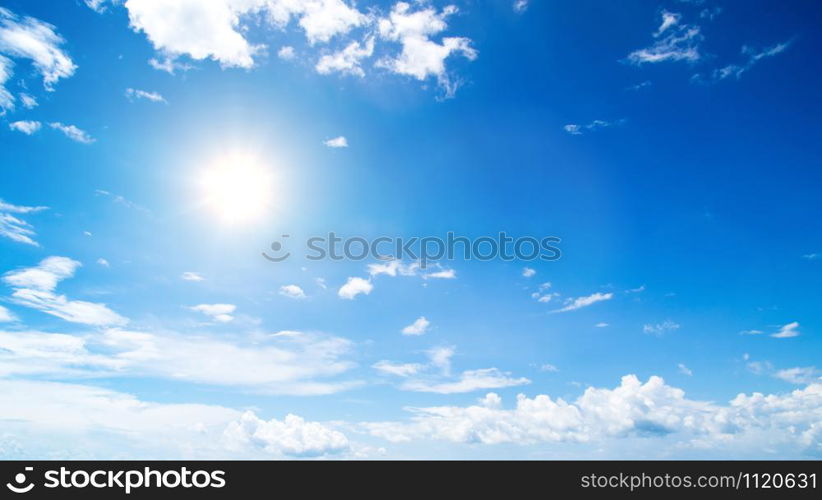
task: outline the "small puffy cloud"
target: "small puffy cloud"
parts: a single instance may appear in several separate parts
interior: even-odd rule
[[[66,42],[56,31],[54,26],[32,17],[19,17],[8,9],[0,7],[0,54],[4,54],[9,57],[30,60],[37,71],[42,76],[44,84],[47,90],[52,90],[54,85],[62,78],[67,78],[73,75],[77,67],[66,52],[60,47]],[[0,61],[0,90],[6,90],[2,87],[4,71],[10,74],[9,65]]]
[[[570,298],[566,300],[566,305],[560,309],[553,311],[556,312],[566,312],[575,310],[590,306],[596,303],[609,300],[613,298],[613,293],[603,293],[597,292],[587,296],[575,298]]]
[[[522,271],[522,276],[528,278],[532,277],[536,274],[536,270],[532,268],[526,267],[524,267]]]
[[[127,88],[125,92],[126,97],[131,101],[140,100],[147,100],[151,102],[160,103],[167,103],[166,99],[160,94],[156,92],[152,92],[138,89],[131,88]]]
[[[419,317],[411,324],[407,326],[402,329],[402,335],[423,335],[428,329],[431,323],[424,317]]]
[[[279,294],[293,299],[305,299],[306,295],[301,287],[294,285],[285,285],[280,287]]]
[[[42,124],[38,121],[23,120],[9,123],[9,129],[23,133],[27,135],[31,135],[35,133],[40,130]]]
[[[517,13],[522,13],[526,11],[529,5],[529,0],[514,0],[513,4],[513,10]]]
[[[633,64],[638,65],[649,63],[657,63],[669,61],[682,61],[693,62],[698,61],[701,57],[699,45],[703,39],[699,26],[685,24],[681,23],[681,14],[663,11],[661,23],[657,30],[652,36],[657,40],[648,47],[634,51],[628,55],[627,61]]]
[[[95,139],[86,132],[73,125],[68,125],[58,122],[53,122],[49,124],[50,127],[63,133],[67,137],[73,141],[85,144],[91,144],[95,142]]]
[[[96,262],[96,263],[102,267],[109,268],[110,266],[110,264],[106,259],[102,258],[98,258]]]
[[[661,323],[653,324],[647,324],[643,325],[643,332],[660,336],[666,333],[679,329],[680,325],[670,320],[666,320]]]
[[[236,311],[236,305],[219,303],[217,304],[200,304],[189,308],[190,310],[201,313],[218,322],[225,323],[232,321],[235,317],[231,315]]]
[[[681,363],[678,363],[677,367],[679,372],[680,373],[687,376],[692,376],[693,374],[692,370],[688,368],[685,364]]]
[[[338,72],[344,74],[348,74],[364,78],[365,74],[361,66],[361,60],[372,56],[374,49],[374,40],[372,36],[366,40],[364,45],[357,41],[353,41],[341,50],[330,54],[323,55],[319,60],[315,67],[316,71],[321,74],[329,74],[333,72]]]
[[[421,3],[418,9],[413,10],[411,4],[404,2],[397,2],[393,7],[388,17],[380,19],[378,23],[378,32],[383,39],[400,43],[402,47],[401,53],[395,58],[388,57],[380,61],[379,65],[395,73],[410,76],[424,82],[429,77],[434,77],[445,92],[445,97],[452,97],[458,87],[447,74],[445,60],[453,55],[461,55],[470,60],[476,59],[478,53],[471,45],[471,40],[464,37],[442,37],[440,44],[430,38],[447,29],[446,19],[457,12],[457,6],[449,5],[439,12],[430,6]]]
[[[343,136],[338,136],[338,137],[330,139],[323,142],[324,145],[331,148],[347,148],[348,144],[347,139]]]
[[[278,50],[277,54],[280,59],[287,60],[293,60],[296,56],[295,49],[291,46],[283,46]]]
[[[20,215],[36,213],[47,209],[47,207],[41,207],[20,206],[7,203],[0,200],[0,236],[10,239],[17,242],[35,246],[40,246],[33,238],[36,234],[31,225],[19,217]]]
[[[185,281],[189,281],[196,282],[203,281],[206,279],[200,273],[189,271],[181,273],[181,279]]]
[[[32,109],[38,106],[38,103],[35,97],[25,93],[21,93],[19,96],[22,104],[26,109]]]
[[[382,360],[371,366],[373,368],[382,374],[392,375],[402,377],[407,377],[415,375],[424,369],[424,365],[416,363],[407,363],[401,364],[388,362],[390,361]]]
[[[798,322],[792,322],[782,326],[777,332],[772,334],[771,337],[776,338],[789,338],[796,337],[800,335],[799,326],[800,326]]]
[[[261,419],[251,412],[247,410],[240,418],[228,424],[224,432],[224,436],[230,448],[245,447],[257,447],[268,453],[293,457],[317,457],[342,453],[349,449],[349,442],[344,434],[317,422],[311,422],[290,413],[282,420],[273,419],[266,421]]]
[[[17,318],[6,308],[2,306],[0,306],[0,322],[11,322],[16,320]]]
[[[59,282],[72,277],[81,264],[77,261],[66,257],[52,256],[41,261],[37,266],[8,272],[3,277],[3,281],[14,289],[11,299],[14,303],[35,309],[70,322],[98,326],[113,326],[126,324],[128,320],[113,311],[103,304],[82,301],[70,300],[64,295],[56,295],[55,290]]]
[[[353,300],[357,295],[364,294],[366,295],[370,294],[373,289],[373,284],[368,280],[358,277],[349,277],[347,281],[338,291],[338,296],[344,299]]]

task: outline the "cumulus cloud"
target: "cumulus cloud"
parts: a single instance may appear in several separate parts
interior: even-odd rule
[[[424,317],[419,317],[411,324],[407,326],[402,329],[402,335],[423,335],[428,329],[431,323]]]
[[[334,72],[353,75],[363,78],[366,75],[361,66],[362,59],[370,57],[374,51],[374,40],[371,36],[362,45],[359,41],[354,41],[341,50],[330,54],[323,55],[319,60],[315,67],[318,73],[323,74],[328,74]],[[329,145],[327,140],[326,145]]]
[[[152,92],[138,89],[131,88],[127,88],[125,94],[127,98],[131,101],[138,100],[147,100],[151,102],[160,103],[167,103],[166,99],[160,94],[156,92]]]
[[[293,60],[296,56],[295,49],[291,46],[283,46],[278,50],[277,54],[280,59],[287,60]]]
[[[600,445],[610,440],[654,437],[661,439],[671,448],[705,450],[719,447],[728,457],[742,451],[779,456],[782,451],[799,449],[814,456],[822,452],[822,426],[822,384],[814,384],[785,395],[741,394],[725,405],[688,399],[683,390],[667,385],[661,377],[652,376],[644,383],[634,375],[626,375],[615,389],[589,387],[573,403],[539,394],[532,399],[520,394],[513,409],[504,408],[500,397],[492,392],[471,407],[446,406],[409,409],[414,414],[407,422],[367,422],[362,426],[373,435],[396,442],[424,439],[443,440],[452,442],[489,444],[512,443],[523,445],[541,443],[574,442]]]
[[[587,296],[575,298],[570,298],[565,301],[565,306],[552,312],[566,312],[575,310],[590,306],[596,303],[609,300],[613,298],[613,293],[603,293],[597,292]]]
[[[349,277],[347,281],[338,291],[338,296],[344,299],[353,300],[357,295],[364,294],[366,295],[370,294],[373,289],[373,284],[368,280],[358,277]]]
[[[244,447],[258,447],[271,454],[298,457],[315,457],[338,454],[349,450],[349,442],[345,435],[338,431],[316,422],[309,422],[298,416],[289,413],[283,420],[272,419],[267,421],[261,419],[251,412],[247,411],[236,420],[229,423],[224,432],[224,436],[231,448]]]
[[[41,124],[39,121],[22,120],[9,123],[9,129],[23,133],[27,135],[31,135],[35,133],[41,129]]]
[[[522,271],[522,276],[528,278],[532,277],[536,274],[536,270],[532,268],[526,267],[524,267]]]
[[[293,299],[305,299],[306,295],[303,289],[296,285],[285,285],[280,287],[279,294]]]
[[[217,322],[226,323],[233,321],[234,317],[232,315],[236,309],[236,305],[219,303],[215,304],[200,304],[189,308],[190,310],[202,313]]]
[[[339,136],[325,141],[324,140],[323,144],[328,147],[333,148],[347,148],[348,144],[347,139],[343,136]]]
[[[48,209],[47,207],[39,206],[21,206],[5,203],[0,198],[0,236],[7,238],[17,242],[35,246],[40,246],[33,238],[36,234],[32,226],[28,223],[20,218],[21,215],[37,213]]]
[[[681,14],[663,11],[661,23],[657,30],[652,36],[657,40],[648,47],[634,51],[628,55],[627,61],[633,64],[640,65],[647,63],[657,63],[669,61],[682,61],[693,62],[698,61],[701,57],[699,46],[703,39],[699,26],[681,23]]]
[[[52,256],[41,261],[37,266],[8,272],[2,278],[5,283],[14,289],[11,299],[14,303],[35,309],[70,322],[97,326],[124,325],[128,320],[111,310],[104,304],[73,300],[69,300],[66,296],[56,294],[55,290],[59,282],[74,276],[76,269],[82,266],[79,262],[66,257]]]
[[[85,144],[93,144],[96,140],[83,130],[73,125],[68,125],[58,122],[53,122],[49,124],[50,127],[63,133],[67,137],[73,141]]]
[[[446,73],[445,60],[453,55],[461,55],[470,60],[476,60],[478,53],[471,45],[471,39],[464,37],[443,37],[439,43],[430,38],[446,30],[448,25],[446,19],[457,12],[457,6],[449,5],[439,12],[432,7],[423,5],[414,10],[408,2],[397,2],[392,8],[388,17],[380,19],[378,23],[378,32],[383,39],[400,43],[402,48],[399,56],[383,58],[378,64],[395,73],[410,76],[422,82],[430,77],[434,77],[445,92],[446,97],[453,96],[458,86]]]

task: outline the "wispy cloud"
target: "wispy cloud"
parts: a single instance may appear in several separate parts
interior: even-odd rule
[[[625,122],[624,118],[613,122],[602,120],[594,120],[586,125],[572,124],[566,124],[563,128],[566,132],[572,135],[581,135],[586,132],[592,132],[601,129],[623,124]]]
[[[782,326],[777,332],[772,334],[771,337],[776,338],[789,338],[796,337],[800,335],[799,326],[800,326],[798,322],[792,322]]]
[[[692,78],[693,81],[701,83],[712,83],[731,78],[740,79],[742,75],[752,69],[757,63],[766,58],[770,58],[782,53],[788,49],[793,41],[789,40],[763,49],[758,49],[748,46],[743,46],[740,53],[748,59],[744,63],[736,64],[730,64],[714,70],[707,78],[700,74],[695,74]]]
[[[649,334],[657,335],[660,336],[666,333],[674,331],[680,329],[680,324],[670,320],[666,320],[661,323],[651,324],[645,324],[643,327],[643,332]]]
[[[552,312],[566,312],[576,310],[590,306],[596,303],[609,300],[613,298],[613,293],[603,293],[597,292],[587,296],[575,298],[570,298],[565,301],[566,305],[560,309],[556,310]]]
[[[73,125],[68,125],[58,122],[53,122],[49,124],[50,127],[63,133],[67,137],[72,140],[84,144],[93,144],[96,140],[83,130]]]
[[[347,139],[343,136],[339,136],[334,138],[324,141],[324,145],[330,148],[348,148],[348,143]]]
[[[698,61],[701,57],[699,46],[703,39],[699,26],[681,23],[681,14],[663,11],[661,15],[662,19],[657,31],[652,34],[656,41],[648,47],[631,52],[627,57],[627,61],[633,64],[640,65],[648,63],[657,63],[671,61],[680,61],[693,62]]]
[[[36,234],[31,224],[19,218],[20,215],[36,213],[47,210],[47,207],[37,206],[20,206],[6,203],[0,200],[0,236],[10,239],[17,242],[39,247],[39,244],[33,239]]]
[[[138,89],[131,88],[127,88],[125,92],[126,97],[131,101],[140,100],[147,100],[151,102],[168,104],[167,103],[166,99],[160,94],[156,92],[152,92]]]
[[[181,278],[182,280],[195,282],[204,281],[206,278],[199,273],[190,271],[182,272]]]
[[[27,135],[31,135],[35,133],[41,129],[42,124],[38,121],[23,120],[9,123],[9,129],[23,133]]]

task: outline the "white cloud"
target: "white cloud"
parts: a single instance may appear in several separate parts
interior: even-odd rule
[[[628,55],[627,61],[637,65],[648,63],[657,63],[669,61],[681,61],[694,62],[700,59],[699,45],[703,39],[699,26],[684,24],[680,23],[680,14],[663,11],[661,24],[653,36],[657,39],[651,46],[634,51]]]
[[[602,128],[606,128],[623,124],[625,120],[621,119],[615,122],[610,122],[603,120],[594,120],[587,125],[569,124],[563,126],[563,129],[571,135],[582,135],[584,130],[591,131],[595,131]]]
[[[822,254],[816,253],[812,253],[808,254],[805,254],[801,257],[807,260],[814,260],[819,259],[822,255]]]
[[[319,60],[315,67],[318,73],[323,74],[329,74],[333,72],[337,72],[363,77],[366,75],[361,66],[361,60],[372,56],[374,49],[374,39],[370,36],[362,46],[359,41],[353,41],[342,50],[329,54],[323,55]]]
[[[17,121],[9,123],[9,129],[17,131],[29,135],[33,134],[41,129],[41,123],[38,121],[21,120],[23,121]]]
[[[331,148],[347,148],[348,144],[347,139],[343,136],[338,136],[338,137],[330,139],[323,142],[324,145]]]
[[[293,299],[305,299],[306,295],[301,287],[294,285],[285,285],[280,287],[279,294]]]
[[[791,45],[791,40],[781,43],[759,50],[753,48],[749,46],[743,46],[741,50],[742,55],[748,58],[743,64],[729,64],[712,72],[708,81],[714,82],[733,77],[738,80],[757,63],[763,59],[775,56],[782,53]],[[705,80],[701,74],[695,74],[692,80],[705,83]]]
[[[0,200],[0,236],[5,237],[17,242],[27,244],[34,246],[39,246],[33,238],[36,235],[31,225],[17,216],[23,214],[28,214],[40,212],[48,208],[40,206],[39,207],[19,206],[6,203]]]
[[[130,458],[157,459],[172,459],[182,457],[209,459],[306,457],[328,455],[338,456],[348,450],[346,436],[326,426],[291,414],[281,421],[274,419],[265,422],[252,413],[215,405],[180,403],[160,403],[141,400],[133,395],[95,386],[41,381],[0,380],[0,417],[5,423],[4,432],[19,437],[22,444],[17,452],[25,456],[45,456],[69,459],[85,458],[112,459],[122,458],[126,449]]]
[[[173,75],[178,71],[188,71],[194,68],[192,65],[180,62],[170,57],[166,57],[162,59],[152,58],[148,60],[148,64],[153,68],[159,71],[163,71]]]
[[[288,0],[275,0],[270,10],[275,18],[283,19],[281,12],[290,9],[294,15],[300,16],[299,24],[303,29],[309,42],[313,44],[320,42],[328,42],[332,37],[347,33],[353,28],[365,25],[369,20],[368,16],[364,15],[355,8],[348,6],[343,0],[306,0],[299,2],[295,2]]]
[[[640,293],[646,290],[646,285],[642,285],[636,288],[630,289],[625,290],[625,293],[631,294],[636,293]]]
[[[422,379],[410,380],[401,386],[403,390],[444,394],[464,393],[484,389],[501,388],[529,384],[530,380],[526,378],[513,378],[509,373],[500,371],[496,368],[486,368],[488,369],[467,370],[461,373],[457,380],[444,382]]]
[[[69,322],[99,326],[116,325],[125,325],[128,320],[111,310],[104,304],[81,301],[70,300],[64,295],[58,295],[53,293],[60,281],[72,277],[81,264],[76,261],[65,257],[53,256],[42,260],[38,266],[9,272],[3,276],[3,281],[14,289],[10,299],[17,304],[32,308],[57,317]]]
[[[2,306],[0,306],[0,322],[11,322],[16,320],[17,318],[6,308]]]
[[[193,311],[199,312],[207,316],[216,321],[223,323],[231,322],[235,317],[231,315],[236,311],[236,305],[219,303],[215,304],[202,304],[190,307],[189,309]]]
[[[424,365],[416,363],[406,363],[402,364],[394,363],[384,360],[382,360],[371,366],[382,374],[395,375],[393,376],[407,377],[415,375],[426,368]]]
[[[555,365],[551,364],[544,364],[540,366],[540,371],[545,372],[554,373],[559,372],[559,370]]]
[[[774,377],[793,384],[802,385],[807,384],[822,383],[822,372],[814,367],[796,367],[777,371],[774,375]]]
[[[96,262],[99,265],[103,267],[109,268],[110,266],[110,264],[106,259],[102,258],[98,258]]]
[[[359,294],[369,295],[373,289],[373,284],[368,280],[358,277],[349,277],[347,281],[338,291],[338,295],[340,298],[352,300]]]
[[[423,279],[456,279],[456,270],[450,268],[448,269],[440,269],[442,270],[422,274]]]
[[[528,267],[524,267],[522,271],[522,276],[528,278],[532,277],[536,274],[536,270],[533,269]]]
[[[680,373],[688,376],[692,376],[693,374],[692,370],[688,368],[685,364],[681,363],[678,363],[677,368]]]
[[[566,312],[583,308],[594,304],[598,302],[610,300],[613,296],[613,293],[603,293],[597,292],[588,296],[575,298],[570,298],[566,300],[566,304],[563,308],[553,311],[556,312]]]
[[[280,59],[287,60],[292,60],[296,57],[295,50],[292,46],[282,46],[277,53],[277,54]]]
[[[244,337],[215,338],[197,333],[184,335],[170,331],[155,332],[125,330],[114,328],[82,335],[72,335],[35,332],[0,332],[0,376],[35,375],[58,375],[62,377],[153,377],[214,386],[242,387],[257,393],[270,394],[315,395],[335,393],[359,385],[357,381],[333,379],[354,367],[354,363],[345,359],[351,350],[351,342],[345,339],[321,334],[292,332]]]
[[[674,331],[680,328],[680,325],[670,320],[666,320],[661,323],[653,324],[647,324],[643,325],[643,332],[645,333],[657,335],[662,335],[668,332]]]
[[[522,13],[526,11],[529,5],[529,0],[514,0],[513,5],[513,10],[517,13]]]
[[[205,279],[200,273],[188,271],[181,274],[181,279],[185,281],[191,281],[195,282],[204,281]]]
[[[402,335],[421,335],[425,333],[430,325],[430,322],[424,317],[418,317],[412,324],[407,326],[402,329]]]
[[[93,10],[98,13],[102,13],[106,11],[108,2],[114,4],[119,3],[120,0],[84,0],[84,4]]]
[[[86,132],[73,125],[68,125],[58,122],[53,122],[48,125],[53,129],[58,130],[72,140],[78,142],[85,144],[90,144],[95,142],[95,139]]]
[[[598,328],[604,328],[609,326],[609,324],[605,322],[600,322],[594,325],[594,326]]]
[[[128,99],[132,101],[142,99],[158,103],[167,103],[166,99],[160,94],[156,92],[151,92],[139,89],[127,88],[125,94]]]
[[[0,54],[0,115],[15,109],[15,98],[5,87],[5,83],[10,79],[13,73],[12,70],[13,62],[9,59]]]
[[[800,326],[798,322],[792,322],[782,326],[777,332],[771,335],[771,337],[776,338],[790,338],[795,337],[800,335],[799,326]]]
[[[671,450],[702,452],[713,449],[721,450],[727,456],[754,455],[780,457],[786,450],[795,455],[797,448],[813,456],[820,454],[822,443],[822,384],[816,384],[782,395],[740,394],[726,405],[687,399],[683,390],[667,385],[661,377],[651,376],[645,384],[633,375],[626,375],[615,389],[589,388],[572,403],[542,395],[531,398],[519,394],[514,408],[504,408],[498,395],[491,393],[474,406],[446,406],[410,409],[414,415],[406,422],[369,422],[362,426],[373,435],[396,442],[426,439],[465,443],[488,444],[513,443],[523,445],[541,443],[576,442],[598,447],[619,440],[656,438],[655,446]]]
[[[116,194],[102,189],[95,190],[95,195],[99,196],[103,196],[111,199],[115,203],[127,208],[136,210],[142,212],[147,213],[151,213],[148,209],[128,199],[121,195]]]
[[[224,431],[224,435],[230,447],[234,448],[251,446],[260,448],[269,453],[295,457],[315,457],[338,454],[349,450],[349,441],[344,434],[317,422],[308,422],[296,415],[288,414],[282,421],[275,419],[267,421],[261,419],[251,412],[247,411],[238,419],[230,423]]]
[[[55,30],[54,26],[31,17],[21,18],[7,9],[0,7],[0,52],[10,57],[30,60],[42,77],[46,90],[52,90],[55,83],[60,79],[72,76],[76,70],[76,66],[68,55],[61,48],[65,41]],[[10,75],[8,62],[0,61],[0,89],[4,90],[2,84],[5,80],[4,76]]]
[[[446,97],[452,97],[458,85],[450,79],[446,71],[445,60],[452,55],[459,54],[470,60],[476,59],[478,53],[471,45],[471,40],[464,37],[443,37],[440,44],[430,39],[447,28],[446,18],[457,12],[457,6],[449,5],[438,13],[433,7],[423,5],[418,9],[413,11],[410,3],[398,1],[393,7],[388,17],[379,20],[378,29],[380,36],[384,39],[401,43],[402,48],[401,53],[395,58],[386,58],[380,61],[379,65],[397,74],[407,75],[421,81],[433,76],[444,90]]]

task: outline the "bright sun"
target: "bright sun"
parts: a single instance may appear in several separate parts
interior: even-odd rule
[[[223,158],[216,162],[201,175],[201,189],[205,204],[210,207],[223,222],[232,223],[247,222],[261,216],[271,208],[274,194],[274,184],[272,172],[250,156],[234,154]]]

